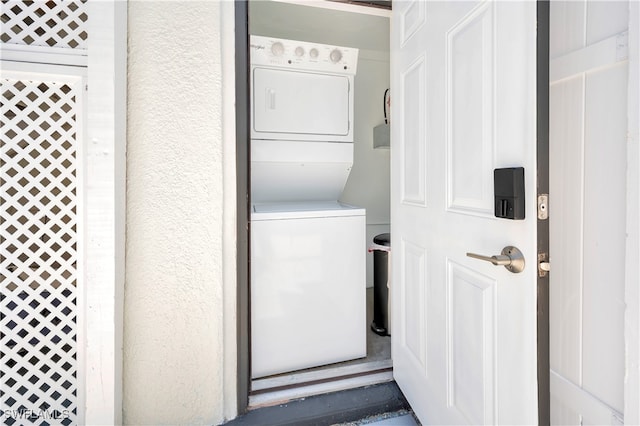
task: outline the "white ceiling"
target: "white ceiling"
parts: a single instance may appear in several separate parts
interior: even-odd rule
[[[277,1],[257,0],[251,0],[249,4],[249,34],[320,43],[377,51],[389,51],[389,18],[385,17],[339,10],[334,10]]]

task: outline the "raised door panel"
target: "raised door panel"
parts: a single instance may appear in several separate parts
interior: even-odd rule
[[[401,186],[403,203],[425,206],[426,202],[426,147],[425,128],[426,102],[425,81],[426,77],[424,56],[419,56],[402,75],[400,80],[403,101],[401,105],[400,126],[403,139],[407,141],[402,147],[402,181]]]
[[[427,331],[425,290],[427,286],[426,277],[426,249],[407,241],[402,241],[401,255],[403,263],[402,276],[403,281],[401,299],[401,321],[399,325],[399,333],[398,337],[401,341],[401,345],[406,348],[413,361],[423,373],[427,374],[426,361],[426,342],[428,338]]]
[[[447,124],[447,134],[448,164],[447,181],[449,209],[467,214],[479,214],[492,215],[493,165],[494,137],[493,133],[494,99],[493,83],[495,76],[493,70],[493,8],[487,3],[455,25],[447,34],[447,103],[448,107]]]
[[[448,403],[451,408],[459,411],[469,424],[495,424],[495,380],[494,373],[495,353],[494,348],[496,331],[495,327],[496,287],[496,280],[454,262],[449,261],[447,283],[447,332],[448,354],[447,364],[448,376]]]

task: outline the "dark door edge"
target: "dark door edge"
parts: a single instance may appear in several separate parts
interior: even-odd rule
[[[236,261],[237,279],[236,309],[237,343],[237,410],[239,415],[246,412],[249,400],[250,378],[250,332],[249,311],[250,307],[249,286],[250,279],[249,254],[250,250],[249,243],[249,138],[249,79],[248,22],[248,0],[234,1],[235,13],[235,59],[236,127],[236,146],[237,212],[237,257]]]
[[[550,30],[550,4],[548,0],[537,0],[537,7],[537,160],[537,194],[549,194],[549,52]],[[538,401],[538,424],[543,425],[550,425],[550,377],[549,344],[549,272],[542,276],[538,273],[537,287],[537,317]],[[546,254],[543,260],[548,262],[549,254],[549,219],[537,219],[537,239],[538,253]]]

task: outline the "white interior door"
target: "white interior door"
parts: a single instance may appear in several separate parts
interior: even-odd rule
[[[536,228],[536,2],[438,2],[410,1],[394,3],[392,27],[392,190],[391,198],[393,263],[392,272],[392,349],[394,376],[423,424],[537,424],[536,280],[537,276]],[[505,167],[524,167],[525,175],[526,218],[522,221],[494,218],[493,169]],[[505,246],[517,246],[525,256],[525,269],[515,274],[502,267],[466,256],[467,252],[498,256]]]

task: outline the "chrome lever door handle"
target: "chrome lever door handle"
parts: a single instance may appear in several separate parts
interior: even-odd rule
[[[511,258],[508,256],[502,255],[486,256],[473,253],[467,253],[467,256],[473,258],[481,260],[487,261],[497,266],[499,265],[503,266],[511,264]]]
[[[518,273],[523,271],[525,266],[525,261],[521,251],[515,247],[511,246],[504,247],[500,255],[488,256],[472,253],[466,253],[466,256],[477,259],[487,261],[497,266],[505,266],[506,269],[513,273]]]

